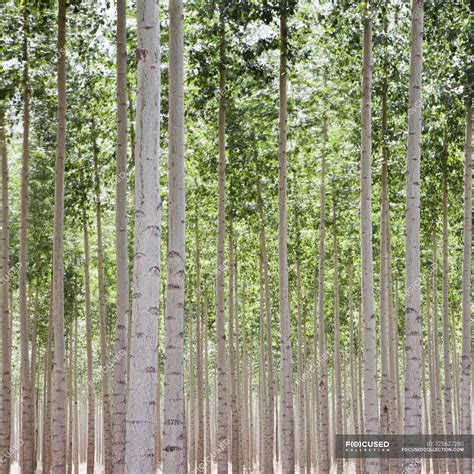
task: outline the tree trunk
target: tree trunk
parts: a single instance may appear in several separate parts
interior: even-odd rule
[[[217,416],[218,428],[216,448],[217,452],[217,474],[227,473],[228,469],[228,385],[228,378],[226,360],[225,311],[225,302],[224,293],[225,289],[224,266],[225,238],[225,170],[226,166],[225,147],[225,96],[224,92],[226,87],[225,64],[225,31],[224,8],[222,0],[219,4],[219,32],[220,38],[219,53],[220,57],[219,72],[219,116],[219,164],[218,187],[218,214],[217,247],[216,288],[217,309],[216,320],[218,353],[217,357],[218,385],[218,412]]]
[[[206,291],[204,295],[204,361],[205,379],[204,383],[205,391],[205,403],[206,407],[205,422],[205,458],[204,465],[205,467],[204,472],[207,474],[211,474],[212,447],[211,444],[211,423],[210,400],[210,396],[211,392],[209,384],[209,361],[208,352],[209,354],[208,337],[209,324],[208,315],[208,296]],[[197,291],[200,291],[199,286]]]
[[[8,454],[10,449],[11,425],[11,324],[9,304],[9,229],[9,198],[8,183],[9,183],[7,154],[5,134],[4,108],[0,106],[0,140],[2,188],[2,277],[0,281],[1,289],[2,331],[2,404],[1,402],[2,413],[0,435],[0,458],[7,460],[0,467],[0,473],[4,474],[8,474],[10,469],[10,457]]]
[[[319,279],[318,300],[319,306],[318,310],[319,322],[319,359],[315,365],[320,368],[318,385],[319,391],[319,403],[320,435],[321,441],[320,445],[319,468],[320,472],[329,472],[330,468],[329,437],[329,417],[328,394],[328,382],[326,344],[325,319],[324,320],[325,310],[325,228],[326,224],[325,209],[325,186],[326,164],[326,149],[328,141],[327,128],[327,118],[324,113],[322,129],[323,141],[320,194],[320,213],[319,236]]]
[[[116,157],[116,251],[117,285],[115,345],[114,353],[121,356],[114,358],[112,390],[112,437],[113,441],[112,454],[112,469],[115,474],[123,474],[125,465],[126,418],[127,380],[128,321],[130,313],[129,300],[128,245],[127,196],[128,181],[127,172],[127,151],[128,147],[127,136],[127,61],[126,38],[126,0],[117,0],[117,20],[116,39],[117,49],[116,56],[117,78],[117,134]]]
[[[433,233],[433,266],[432,270],[433,276],[433,353],[434,375],[436,406],[436,413],[437,425],[435,428],[435,433],[440,435],[444,434],[443,411],[442,406],[440,366],[439,337],[438,322],[439,324],[438,301],[438,286],[437,257],[437,236],[435,230]],[[439,461],[440,471],[445,473],[446,469],[446,460],[440,457]]]
[[[93,373],[92,331],[91,299],[90,280],[90,264],[89,243],[87,217],[85,208],[83,208],[83,227],[84,249],[84,282],[85,304],[86,336],[87,368],[87,379],[88,383],[87,387],[88,393],[87,426],[87,454],[86,458],[87,466],[87,474],[94,474],[95,434],[95,393]]]
[[[183,339],[184,327],[185,241],[185,184],[184,155],[184,95],[183,62],[183,0],[171,0],[169,6],[170,23],[169,98],[169,221],[167,299],[165,319],[166,323],[164,403],[163,454],[163,472],[187,473],[185,408],[184,389],[184,343]],[[202,386],[198,384],[198,389],[202,391]],[[197,306],[196,311],[201,310]]]
[[[198,423],[197,432],[197,445],[196,460],[197,466],[204,465],[204,444],[205,440],[204,419],[204,400],[203,398],[205,389],[203,377],[203,350],[201,304],[201,296],[200,251],[198,215],[196,211],[196,222],[195,226],[196,238],[196,298],[196,336],[197,358],[197,419]]]
[[[338,252],[337,229],[336,224],[337,220],[336,209],[335,194],[333,194],[333,246],[334,268],[334,367],[335,389],[335,434],[344,434],[343,429],[343,417],[344,401],[342,392],[341,375],[341,355],[340,332],[340,307],[339,284],[339,263]],[[343,458],[337,458],[336,469],[338,473],[343,473]]]
[[[413,435],[421,434],[422,427],[421,413],[421,308],[420,269],[420,166],[421,144],[421,96],[423,40],[423,0],[413,0],[412,7],[411,42],[408,129],[407,157],[406,226],[406,308],[405,312],[406,320],[405,328],[406,332],[405,349],[405,380],[404,433]],[[410,464],[415,474],[421,471],[420,463],[408,458],[404,460],[407,469]]]
[[[449,255],[448,240],[448,184],[447,155],[448,151],[446,142],[445,141],[443,153],[443,183],[442,206],[443,247],[442,248],[442,300],[443,338],[444,381],[444,410],[446,435],[454,435],[453,424],[452,389],[452,371],[455,365],[451,365],[450,354],[449,315],[448,287],[449,281],[449,264],[448,259]],[[448,468],[448,472],[456,472],[456,460],[453,458],[447,460]]]
[[[21,438],[23,442],[20,451],[20,467],[25,472],[34,472],[34,433],[33,410],[33,390],[31,382],[29,351],[29,340],[27,294],[27,250],[28,216],[29,136],[30,123],[29,100],[29,74],[28,51],[28,7],[25,1],[24,10],[23,67],[23,151],[22,156],[20,222],[20,247],[18,268],[19,276],[19,298],[20,322],[21,368]]]
[[[111,474],[112,470],[112,433],[109,382],[109,368],[107,338],[107,325],[106,296],[104,252],[102,232],[102,222],[101,191],[98,157],[97,137],[95,131],[95,124],[93,120],[93,144],[94,166],[95,193],[96,215],[97,247],[97,262],[98,282],[99,304],[99,318],[100,352],[101,375],[102,397],[103,443],[104,466],[105,474]],[[114,359],[121,358],[121,354],[115,354]]]
[[[133,280],[133,293],[129,388],[127,403],[126,460],[126,472],[153,472],[156,465],[155,460],[156,384],[157,380],[156,367],[157,318],[159,314],[160,268],[160,242],[162,205],[160,195],[159,175],[160,99],[160,50],[159,7],[158,3],[141,0],[137,0],[137,22],[138,34],[137,67],[138,74],[137,93],[136,132],[135,217],[135,240]]]
[[[54,219],[53,244],[53,294],[54,350],[52,408],[52,474],[63,474],[66,470],[66,396],[65,373],[64,308],[64,177],[66,142],[66,57],[65,53],[66,37],[66,0],[59,0],[58,21],[58,49],[61,53],[58,58],[57,68],[58,72],[57,86],[58,96],[57,121],[57,138],[55,172]]]
[[[50,473],[51,465],[51,417],[52,387],[52,356],[53,334],[54,330],[53,326],[52,303],[52,296],[51,294],[50,308],[48,324],[48,337],[45,357],[45,383],[44,408],[43,429],[42,452],[42,472],[46,473]]]
[[[364,322],[364,400],[365,434],[373,435],[378,433],[379,427],[378,399],[377,395],[376,326],[374,299],[373,253],[372,244],[372,217],[371,174],[372,136],[371,113],[372,101],[371,97],[372,91],[372,31],[371,6],[365,1],[363,44],[362,102],[361,179],[361,202],[360,206],[361,224],[362,298],[362,310]],[[367,472],[378,472],[380,460],[375,458],[366,460]]]
[[[287,175],[286,157],[287,111],[287,65],[288,47],[286,2],[282,2],[283,6],[280,15],[280,68],[279,91],[279,174],[278,197],[279,272],[279,301],[281,336],[281,390],[280,394],[281,412],[281,463],[283,472],[290,474],[295,471],[295,443],[292,380],[292,358],[291,333],[288,288],[287,223],[287,205],[286,201]]]
[[[273,474],[274,438],[274,429],[275,419],[274,415],[275,407],[274,369],[273,364],[273,359],[272,314],[270,296],[269,273],[269,269],[267,245],[265,231],[265,221],[263,209],[263,201],[260,180],[257,180],[257,205],[259,217],[260,234],[260,249],[262,257],[263,278],[265,295],[264,301],[265,305],[266,343],[267,384],[267,413],[266,418],[267,426],[265,431],[266,441],[266,447],[265,451],[267,458],[264,463],[265,467],[265,473],[269,474]]]
[[[470,96],[467,106],[466,123],[465,156],[464,179],[464,216],[463,251],[462,299],[462,345],[461,364],[462,372],[460,392],[461,407],[460,424],[461,434],[471,434],[471,393],[470,389],[471,385],[472,347],[471,322],[471,279],[472,237],[472,100]],[[466,458],[462,460],[462,467],[463,473],[471,473],[473,469],[472,459]]]

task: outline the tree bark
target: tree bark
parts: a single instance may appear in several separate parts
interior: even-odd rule
[[[466,123],[465,156],[464,175],[464,217],[463,240],[463,263],[462,286],[462,343],[461,366],[462,372],[460,392],[461,407],[460,424],[461,434],[471,434],[471,391],[472,349],[471,320],[471,275],[472,265],[471,261],[472,255],[472,99],[470,95],[467,106]],[[472,459],[466,458],[462,460],[462,467],[463,473],[469,473],[473,472],[473,464]]]
[[[55,174],[54,214],[53,249],[53,297],[54,349],[52,408],[52,474],[64,474],[66,470],[66,403],[65,364],[64,317],[64,177],[66,142],[66,0],[59,0],[58,21],[58,51],[62,52],[59,56],[57,66],[58,73],[57,86],[58,97],[57,118],[57,136]]]
[[[184,52],[183,37],[183,0],[171,0],[169,6],[170,23],[169,98],[169,222],[167,300],[165,321],[166,325],[164,402],[163,443],[163,472],[187,473],[185,408],[184,389],[184,343],[183,339],[184,327],[185,267],[185,183],[184,156],[184,95],[183,56]],[[202,386],[197,387],[202,391]]]
[[[155,459],[156,385],[157,381],[156,366],[157,320],[159,313],[161,221],[162,209],[159,180],[160,122],[160,42],[159,3],[137,0],[137,20],[138,38],[137,61],[138,80],[137,85],[136,135],[135,214],[135,233],[132,308],[129,390],[127,404],[126,453],[126,472],[153,472],[156,466]]]
[[[34,472],[34,433],[33,410],[33,392],[31,381],[29,350],[29,338],[27,296],[27,251],[28,217],[29,137],[30,122],[29,101],[28,25],[28,6],[25,1],[24,10],[23,67],[23,145],[21,178],[20,231],[19,274],[19,298],[20,320],[21,368],[21,438],[23,442],[20,451],[20,467],[25,472]]]
[[[123,474],[125,466],[127,377],[128,321],[130,313],[129,300],[128,243],[127,196],[128,181],[127,170],[127,156],[128,142],[127,129],[128,125],[127,108],[127,60],[126,37],[126,0],[117,0],[116,55],[117,79],[117,134],[116,157],[116,251],[117,285],[115,345],[114,353],[122,356],[114,358],[112,390],[112,438],[113,442],[112,461],[112,469],[115,474]]]
[[[295,471],[295,437],[293,403],[292,382],[292,356],[288,287],[287,224],[287,206],[286,199],[287,177],[286,152],[287,128],[287,67],[288,43],[286,2],[282,2],[282,10],[280,14],[280,67],[279,90],[279,172],[278,199],[279,271],[279,301],[281,336],[281,377],[280,381],[281,387],[280,395],[281,411],[281,463],[283,472],[290,474]]]
[[[0,473],[4,474],[8,474],[10,469],[10,458],[9,453],[11,438],[11,379],[11,323],[9,303],[9,237],[9,194],[8,185],[9,181],[7,152],[5,134],[5,128],[4,109],[0,105],[0,140],[2,188],[2,259],[2,277],[0,281],[1,291],[2,329],[2,390],[0,444],[0,457],[6,461],[0,465]]]
[[[99,303],[99,323],[101,378],[102,398],[103,447],[104,463],[105,474],[112,474],[112,428],[109,383],[109,368],[107,340],[107,324],[105,270],[105,265],[104,250],[102,232],[102,217],[101,194],[100,176],[99,169],[97,139],[95,131],[95,124],[93,120],[93,147],[94,169],[95,191],[96,217],[97,247],[97,268]],[[122,357],[122,354],[115,354],[114,360]]]
[[[405,362],[404,433],[413,435],[421,434],[422,426],[421,411],[421,306],[420,271],[420,166],[421,144],[421,125],[422,121],[421,104],[423,37],[423,0],[413,0],[412,5],[411,43],[408,126],[406,200],[406,303],[405,315],[406,319]],[[419,473],[421,469],[420,463],[408,458],[404,460],[406,468],[411,464],[414,473]]]
[[[376,321],[374,303],[374,283],[372,237],[372,198],[371,194],[372,138],[371,112],[372,102],[372,30],[371,7],[370,3],[365,1],[364,20],[363,45],[362,100],[361,179],[360,211],[361,221],[362,298],[362,309],[364,324],[364,399],[365,434],[372,435],[377,434],[379,429],[379,416],[377,390],[377,361],[376,338]],[[366,460],[367,472],[379,472],[380,459],[370,458]]]
[[[343,434],[343,417],[344,401],[342,392],[341,375],[341,353],[340,320],[340,307],[339,284],[339,263],[338,250],[337,229],[336,224],[337,220],[335,194],[334,192],[333,197],[333,246],[334,268],[334,363],[335,395],[335,434]],[[343,473],[343,459],[339,457],[336,461],[336,472]]]
[[[217,252],[216,285],[217,312],[216,317],[218,351],[217,360],[218,381],[217,406],[218,411],[217,415],[218,429],[216,446],[217,454],[217,474],[227,473],[228,469],[228,381],[226,358],[225,313],[224,293],[225,289],[224,266],[225,238],[225,202],[226,196],[225,183],[226,153],[225,136],[225,96],[224,92],[226,87],[225,62],[225,31],[224,8],[222,0],[219,4],[219,34],[220,38],[219,45],[219,88],[220,92],[219,97],[219,138],[218,205]]]
[[[445,435],[454,435],[453,420],[453,402],[452,398],[453,394],[452,373],[455,366],[451,364],[450,353],[449,316],[448,285],[449,285],[449,264],[448,260],[449,256],[448,227],[448,195],[447,144],[445,141],[443,153],[443,171],[442,214],[442,238],[443,242],[442,251],[442,291],[443,349],[444,373],[444,404],[445,426]],[[453,457],[447,460],[448,468],[448,472],[456,472],[456,461]]]
[[[95,454],[95,393],[93,373],[92,329],[91,301],[90,278],[90,256],[87,217],[85,208],[83,208],[83,229],[84,251],[84,282],[85,304],[86,336],[87,368],[87,398],[88,402],[87,411],[87,447],[86,464],[87,474],[94,474]]]
[[[318,302],[319,332],[319,359],[315,365],[319,369],[319,407],[320,429],[320,445],[319,468],[320,472],[329,472],[330,468],[329,435],[329,421],[328,388],[327,353],[326,345],[325,316],[325,229],[326,224],[325,207],[326,206],[325,199],[326,153],[326,149],[328,141],[327,128],[327,118],[324,113],[322,126],[323,142],[320,193],[320,213],[319,236],[319,261]]]

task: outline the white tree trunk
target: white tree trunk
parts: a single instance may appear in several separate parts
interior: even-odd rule
[[[372,144],[371,140],[372,72],[372,24],[370,6],[365,1],[363,42],[364,46],[362,82],[362,131],[361,154],[361,194],[360,198],[362,270],[362,309],[364,324],[364,400],[365,434],[371,435],[379,433],[379,412],[377,392],[377,362],[376,339],[376,321],[374,303],[374,284],[372,237],[371,154]],[[366,460],[366,472],[375,473],[379,471],[380,460],[375,458]]]
[[[286,152],[287,116],[287,64],[288,46],[286,12],[282,11],[280,15],[280,68],[279,91],[279,154],[278,215],[279,245],[279,301],[281,336],[281,376],[280,380],[281,388],[280,394],[281,412],[281,463],[283,472],[290,474],[295,471],[295,437],[292,384],[292,357],[291,334],[288,287],[287,224],[286,182],[287,178]]]
[[[58,78],[57,82],[58,94],[57,123],[57,136],[55,174],[54,215],[53,248],[53,306],[54,340],[53,387],[52,396],[52,474],[64,474],[66,470],[66,396],[65,373],[64,306],[64,177],[66,142],[66,60],[65,56],[66,34],[66,0],[59,0],[58,21],[58,51],[62,52],[58,59]]]
[[[170,23],[169,90],[169,218],[168,269],[165,326],[166,333],[165,349],[163,443],[163,472],[187,473],[185,408],[184,389],[184,346],[183,335],[184,331],[185,263],[185,194],[184,145],[184,93],[183,70],[183,0],[171,0],[169,6]]]
[[[156,390],[157,377],[156,373],[157,319],[159,315],[161,221],[162,210],[159,175],[160,129],[160,40],[159,7],[157,1],[137,0],[137,25],[138,33],[137,66],[138,75],[137,90],[135,172],[135,234],[132,305],[131,345],[129,350],[130,360],[129,389],[127,404],[126,435],[126,473],[153,472],[155,468]]]
[[[228,469],[228,436],[227,432],[228,418],[228,378],[226,356],[225,313],[225,300],[224,293],[225,289],[224,266],[225,238],[225,147],[225,96],[224,92],[226,87],[225,66],[225,42],[224,9],[221,1],[219,12],[220,17],[219,24],[220,43],[219,50],[220,57],[219,78],[219,158],[218,187],[218,214],[217,247],[216,290],[217,307],[216,312],[217,343],[218,347],[217,364],[218,379],[217,396],[217,440],[216,444],[217,456],[217,468],[218,474],[226,473]]]
[[[128,325],[130,311],[129,302],[128,247],[127,196],[128,179],[127,174],[127,63],[126,36],[126,0],[117,0],[117,23],[116,38],[117,50],[116,54],[117,76],[117,134],[116,157],[116,252],[117,286],[115,344],[114,353],[118,356],[114,358],[112,396],[112,437],[113,441],[112,462],[112,467],[114,474],[123,474],[125,465],[127,375]]]
[[[409,96],[407,161],[406,220],[406,305],[405,314],[406,318],[405,361],[404,433],[413,435],[420,434],[422,429],[421,408],[421,343],[422,339],[421,328],[420,250],[420,166],[421,144],[421,126],[422,122],[421,105],[423,37],[423,0],[412,0],[410,77]],[[408,458],[404,461],[407,469],[410,464],[413,473],[419,473],[421,469],[420,463]]]
[[[9,200],[8,184],[9,182],[8,165],[5,132],[4,108],[0,106],[0,146],[1,160],[2,214],[1,218],[2,230],[2,256],[1,260],[2,268],[0,284],[1,292],[2,330],[2,387],[0,445],[0,457],[6,461],[0,465],[0,473],[4,474],[8,474],[10,469],[10,457],[8,454],[10,448],[11,426],[11,324],[9,304]]]
[[[461,434],[471,434],[471,422],[472,418],[471,395],[472,342],[471,327],[471,269],[472,265],[471,261],[472,255],[472,102],[471,96],[467,106],[466,123],[465,157],[464,180],[464,213],[463,256],[462,299],[462,349],[461,362],[462,372],[460,392],[461,407],[460,424]],[[462,460],[462,470],[465,474],[473,472],[473,466],[472,459],[466,458]]]

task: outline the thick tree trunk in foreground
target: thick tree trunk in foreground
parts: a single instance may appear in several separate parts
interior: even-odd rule
[[[471,380],[472,354],[471,313],[471,269],[472,265],[471,261],[472,255],[472,98],[470,97],[467,105],[466,124],[465,155],[464,182],[464,213],[463,256],[462,297],[462,345],[461,366],[462,372],[460,392],[460,398],[461,402],[460,411],[460,426],[461,434],[471,434]],[[466,458],[462,460],[462,469],[464,474],[471,473],[473,468],[472,459]]]
[[[130,312],[129,303],[128,249],[127,220],[127,189],[128,185],[127,168],[127,63],[126,36],[126,0],[117,0],[117,25],[116,38],[117,50],[116,54],[117,76],[117,135],[116,158],[116,256],[117,278],[117,301],[115,343],[114,354],[118,357],[114,357],[112,392],[112,437],[113,441],[112,452],[112,467],[114,474],[123,474],[125,466],[126,414],[127,387],[126,383],[127,371],[128,321]]]
[[[169,96],[169,218],[168,267],[165,326],[166,331],[165,354],[164,410],[163,429],[163,472],[187,473],[184,383],[184,343],[183,338],[184,328],[185,266],[185,210],[184,125],[183,38],[183,0],[171,0],[169,6],[170,23]]]
[[[57,134],[55,176],[54,215],[53,250],[53,311],[54,333],[54,349],[52,408],[52,474],[64,474],[66,470],[66,396],[65,373],[64,308],[64,177],[66,142],[66,59],[65,55],[66,35],[66,0],[59,0],[58,21],[58,51],[62,52],[58,59],[58,83]]]
[[[225,150],[225,90],[226,86],[225,67],[225,37],[224,8],[221,1],[219,12],[220,43],[219,50],[220,57],[219,72],[219,155],[218,188],[218,213],[217,246],[216,291],[217,306],[216,313],[217,343],[218,347],[217,362],[218,379],[217,396],[217,440],[215,449],[217,450],[217,468],[218,474],[227,473],[228,469],[228,418],[228,378],[226,358],[225,313],[225,283],[224,266],[225,238],[225,169],[226,165]]]
[[[407,208],[406,213],[406,307],[405,314],[406,318],[405,363],[404,433],[413,435],[420,434],[422,429],[421,410],[421,342],[422,338],[421,327],[420,251],[420,166],[421,144],[421,125],[422,121],[421,104],[423,37],[423,0],[412,0],[411,48],[409,98],[408,127],[406,199]],[[407,469],[409,465],[415,474],[421,471],[420,463],[412,459],[405,459],[405,465]]]
[[[280,380],[281,386],[280,396],[281,410],[281,463],[283,472],[290,474],[295,471],[295,440],[292,383],[292,354],[288,286],[287,223],[286,189],[287,171],[286,162],[287,106],[287,67],[288,45],[286,11],[281,11],[280,16],[280,68],[279,91],[279,176],[278,195],[279,267],[279,301],[281,336],[281,376]],[[283,2],[282,8],[286,8],[286,2]]]
[[[7,154],[5,132],[4,109],[0,104],[0,135],[2,206],[1,214],[2,234],[2,243],[1,258],[2,262],[0,286],[1,291],[2,341],[2,387],[0,443],[0,458],[5,459],[5,462],[0,464],[0,473],[5,474],[9,474],[10,464],[10,457],[9,452],[10,446],[11,424],[11,325],[9,305],[9,280],[8,276],[9,272],[9,200],[8,183],[9,183]]]
[[[137,0],[137,20],[138,38],[137,61],[138,78],[137,89],[135,202],[135,233],[132,306],[129,389],[127,404],[126,461],[126,471],[135,473],[146,472],[153,472],[155,468],[156,390],[157,377],[156,373],[157,319],[159,315],[161,218],[162,208],[160,193],[159,177],[160,83],[160,52],[159,7],[157,3],[143,0]]]
[[[379,415],[377,391],[377,366],[376,335],[376,323],[374,303],[374,283],[372,237],[372,198],[371,194],[372,138],[371,112],[372,102],[371,96],[372,90],[372,24],[370,6],[366,1],[365,10],[363,41],[364,45],[363,58],[362,100],[361,183],[360,209],[361,223],[362,299],[362,311],[364,323],[364,400],[365,434],[373,435],[378,433],[379,427]],[[380,459],[366,459],[367,472],[375,473],[379,471]]]

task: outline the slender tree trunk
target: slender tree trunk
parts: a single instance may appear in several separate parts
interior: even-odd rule
[[[85,304],[86,336],[87,368],[87,382],[88,380],[87,391],[88,402],[87,411],[87,454],[86,459],[87,465],[87,474],[94,474],[95,436],[95,394],[93,372],[92,332],[91,298],[90,281],[90,264],[89,241],[87,219],[86,211],[84,207],[83,212],[83,228],[84,250],[84,282]]]
[[[208,316],[208,296],[206,291],[204,295],[204,361],[205,379],[204,383],[205,391],[205,404],[206,408],[205,415],[205,458],[204,465],[206,474],[211,474],[212,447],[211,442],[211,423],[210,398],[211,390],[209,384],[209,359],[208,355],[209,351],[208,338],[209,323]]]
[[[259,419],[259,464],[261,472],[266,472],[266,463],[267,459],[266,450],[268,446],[265,443],[267,434],[266,432],[268,428],[267,423],[268,409],[262,408],[267,402],[267,391],[265,377],[265,352],[264,329],[264,295],[263,272],[263,266],[262,257],[260,253],[260,263],[259,267],[260,273],[259,283],[260,289],[259,320],[259,387],[259,411],[264,414]]]
[[[187,472],[184,384],[184,343],[183,339],[184,327],[185,241],[185,184],[184,155],[184,94],[183,61],[184,48],[183,43],[183,0],[171,0],[169,5],[170,25],[169,98],[169,225],[167,298],[166,313],[165,319],[166,323],[164,403],[163,454],[163,472],[183,473]],[[200,311],[199,295],[196,311]],[[202,391],[202,386],[198,384],[198,389]],[[197,434],[202,440],[202,433]]]
[[[303,320],[301,270],[301,262],[300,258],[301,244],[298,215],[298,211],[295,209],[296,231],[296,298],[297,320],[297,379],[296,383],[297,411],[298,416],[296,445],[298,462],[300,472],[304,472],[306,468],[306,451],[305,404],[304,383],[305,379],[303,373]]]
[[[20,467],[25,472],[34,472],[34,433],[33,410],[33,390],[31,384],[29,349],[28,311],[27,304],[27,250],[28,216],[29,136],[30,121],[29,102],[29,73],[28,50],[28,6],[25,1],[24,10],[23,71],[23,149],[21,183],[20,237],[19,274],[19,292],[20,326],[21,367],[21,438],[23,442],[20,451]]]
[[[341,375],[341,365],[340,308],[339,283],[339,261],[338,252],[337,229],[336,225],[337,219],[336,210],[335,193],[333,196],[333,246],[334,268],[334,363],[335,395],[335,434],[343,434],[343,415],[344,401],[342,392]],[[338,473],[343,473],[343,459],[338,457],[336,467]]]
[[[217,398],[218,406],[218,412],[217,416],[218,428],[216,448],[217,452],[217,474],[227,473],[228,469],[228,378],[226,358],[225,313],[225,303],[224,293],[225,289],[224,266],[225,238],[225,170],[226,166],[225,147],[225,96],[224,92],[226,87],[225,64],[225,33],[224,6],[222,0],[219,4],[219,32],[220,38],[219,53],[220,57],[219,72],[219,116],[219,164],[218,187],[218,214],[217,247],[216,289],[217,307],[216,319],[218,352],[217,356],[218,388]]]
[[[203,375],[203,350],[201,304],[201,285],[200,250],[198,216],[196,211],[196,222],[195,226],[196,238],[195,248],[196,248],[196,327],[197,367],[197,419],[198,423],[197,432],[197,447],[196,460],[197,466],[204,465],[205,455],[204,445],[205,441],[204,418],[204,400],[203,398],[205,389]]]
[[[433,276],[433,283],[432,287],[433,293],[433,353],[434,375],[436,406],[436,413],[437,425],[435,429],[435,433],[440,435],[444,434],[443,411],[442,407],[441,384],[440,368],[439,335],[438,325],[439,321],[438,304],[438,283],[437,260],[437,238],[435,230],[433,233],[433,266],[432,270]],[[445,473],[446,469],[446,460],[440,457],[439,461],[440,471]]]
[[[54,353],[52,405],[52,451],[53,463],[52,468],[53,474],[64,474],[66,467],[66,395],[65,372],[64,307],[64,177],[66,142],[66,56],[65,52],[66,38],[66,0],[59,0],[58,21],[58,50],[63,53],[59,55],[57,64],[58,74],[57,84],[58,96],[57,121],[57,135],[55,176],[53,251],[53,305],[54,339],[55,348]]]
[[[97,140],[95,132],[95,124],[93,121],[93,144],[94,166],[96,217],[97,245],[97,261],[99,304],[99,323],[100,345],[101,380],[102,392],[102,400],[103,440],[104,469],[106,474],[111,474],[112,470],[112,433],[109,382],[109,370],[108,361],[106,307],[105,282],[105,273],[104,250],[102,232],[102,219],[101,190],[99,169]],[[120,358],[118,354],[115,354],[114,359]]]
[[[326,148],[328,140],[327,135],[327,117],[323,114],[323,144],[321,174],[320,197],[319,250],[319,279],[318,300],[319,306],[318,310],[319,322],[319,359],[316,366],[320,368],[319,377],[319,402],[320,434],[321,439],[319,461],[319,470],[322,472],[329,472],[330,468],[329,435],[329,417],[328,394],[327,351],[326,347],[325,314],[325,228],[326,224],[325,207]]]
[[[115,345],[114,352],[117,356],[114,360],[112,390],[112,438],[113,442],[112,461],[112,469],[115,474],[123,474],[125,466],[126,421],[127,377],[128,322],[130,314],[129,297],[128,253],[127,190],[128,186],[127,165],[127,151],[128,147],[127,138],[127,61],[126,38],[126,0],[117,0],[117,22],[116,39],[117,49],[116,56],[117,78],[117,134],[116,157],[116,251],[117,285]]]
[[[39,315],[39,284],[37,284],[35,292],[34,313],[33,319],[32,338],[31,363],[30,365],[31,369],[30,373],[33,401],[32,405],[33,409],[32,421],[33,425],[33,470],[36,470],[37,466],[38,446],[38,424],[39,420],[37,403],[39,398],[38,394],[35,390],[37,377],[36,375],[37,365],[37,327]]]
[[[11,326],[9,303],[9,218],[8,165],[5,132],[4,108],[0,106],[0,140],[2,188],[2,278],[0,279],[1,291],[2,326],[2,400],[1,404],[2,412],[0,435],[0,458],[5,459],[4,463],[0,464],[0,473],[4,474],[8,474],[10,469],[10,456],[9,456],[11,429]]]
[[[462,343],[461,366],[462,371],[460,391],[460,398],[461,402],[460,411],[460,424],[461,434],[471,434],[471,378],[472,356],[471,313],[471,291],[472,225],[472,100],[470,96],[467,106],[466,123],[465,158],[464,177],[464,222],[463,245],[463,265],[462,288]],[[466,458],[462,460],[462,469],[465,474],[473,472],[473,464],[472,459]]]
[[[265,305],[266,344],[267,383],[267,413],[266,418],[267,426],[265,431],[266,435],[266,447],[265,451],[267,458],[265,461],[265,473],[269,474],[273,474],[274,438],[274,429],[275,419],[274,415],[275,407],[275,389],[273,359],[272,314],[270,296],[269,272],[268,254],[265,231],[265,221],[263,209],[263,201],[260,180],[257,180],[257,203],[259,218],[260,251],[262,256],[263,274],[265,297],[264,301]]]
[[[281,377],[280,381],[281,387],[280,395],[282,424],[280,433],[281,437],[281,459],[283,472],[290,474],[295,471],[295,443],[292,380],[292,356],[288,287],[287,224],[287,205],[286,201],[287,175],[286,157],[287,111],[287,65],[288,47],[286,2],[282,2],[282,10],[280,14],[280,68],[279,91],[279,164],[278,207],[279,251],[279,300],[281,335]]]
[[[232,223],[231,221],[229,236],[229,319],[228,323],[229,341],[229,367],[231,395],[230,397],[231,411],[231,441],[232,439],[231,452],[232,458],[231,460],[233,473],[239,473],[240,469],[239,435],[238,410],[238,397],[236,365],[236,351],[234,323],[235,298],[234,285],[235,270],[234,243],[232,232]],[[263,403],[266,402],[264,398]]]
[[[137,18],[138,38],[137,61],[138,78],[137,89],[135,203],[135,241],[133,281],[133,297],[130,358],[129,390],[127,404],[126,455],[126,472],[153,472],[156,465],[155,459],[156,385],[157,381],[156,366],[157,318],[159,314],[160,268],[160,242],[162,205],[160,195],[159,177],[160,83],[160,42],[159,3],[137,0]]]
[[[436,434],[437,428],[437,422],[438,424],[436,405],[436,385],[434,375],[434,368],[435,362],[433,358],[432,342],[433,338],[431,313],[432,309],[430,299],[431,289],[429,280],[427,283],[426,299],[427,317],[427,344],[428,366],[429,387],[430,391],[429,393],[430,407],[430,424],[428,433]],[[432,459],[433,467],[433,473],[438,474],[439,472],[439,461],[436,457]]]
[[[444,409],[446,434],[450,435],[454,434],[453,427],[453,405],[452,397],[453,393],[452,372],[455,364],[451,365],[450,354],[449,315],[448,286],[449,282],[449,264],[448,259],[449,255],[448,228],[448,196],[447,155],[448,151],[447,147],[447,143],[444,143],[445,148],[443,152],[443,183],[442,206],[443,239],[442,258],[442,308],[443,330],[443,349],[444,371]],[[449,472],[456,472],[456,460],[453,458],[447,461]]]
[[[389,318],[389,298],[388,294],[389,290],[389,239],[388,235],[389,229],[389,223],[388,168],[388,149],[387,145],[388,141],[387,95],[388,81],[386,75],[386,70],[384,70],[384,81],[382,97],[382,186],[381,218],[380,257],[380,343],[381,365],[381,383],[380,434],[389,434],[391,431],[390,425],[391,421],[391,410],[392,406],[390,397],[391,383],[390,374],[390,326],[391,322]],[[386,472],[389,467],[389,461],[386,457],[381,460],[381,469]],[[384,18],[384,31],[387,31],[386,22]]]
[[[77,365],[78,355],[77,349],[78,329],[78,315],[76,310],[73,318],[75,318],[74,325],[75,330],[74,331],[74,382],[73,380],[74,388],[73,387],[74,395],[74,436],[73,455],[74,473],[77,474],[79,473],[79,424],[78,401],[78,369]]]
[[[372,219],[371,172],[372,138],[371,113],[372,101],[371,97],[372,89],[372,30],[371,5],[365,1],[363,44],[362,103],[361,182],[361,200],[360,209],[361,219],[362,283],[362,310],[364,322],[364,399],[365,433],[369,435],[377,434],[379,429],[378,396],[377,398],[376,323],[374,301],[374,283],[372,237]],[[367,472],[379,472],[380,460],[375,458],[366,459]]]
[[[409,435],[421,434],[422,427],[421,412],[421,343],[422,339],[421,330],[420,250],[420,165],[421,143],[421,95],[423,40],[423,0],[413,0],[412,6],[410,76],[408,126],[406,201],[407,208],[406,215],[406,307],[405,314],[406,320],[405,329],[406,333],[405,348],[404,433]],[[421,469],[420,463],[411,458],[404,460],[406,469],[410,464],[413,473],[419,473]]]

